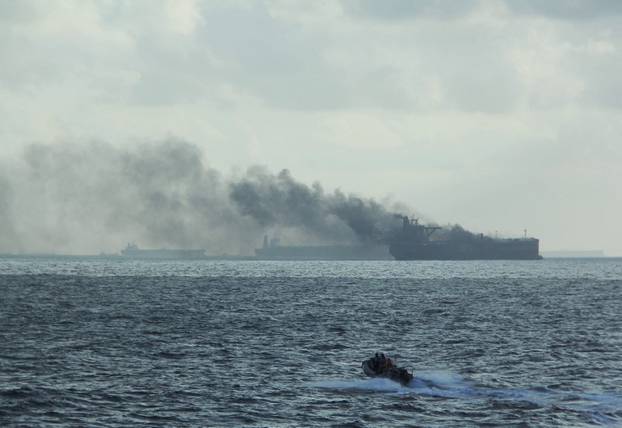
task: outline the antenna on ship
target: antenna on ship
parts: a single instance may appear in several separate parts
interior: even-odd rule
[[[524,229],[524,239],[527,239],[527,229]]]

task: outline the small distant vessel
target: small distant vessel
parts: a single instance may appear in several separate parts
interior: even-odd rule
[[[412,380],[414,376],[405,369],[397,367],[391,358],[387,357],[382,353],[376,353],[375,356],[362,362],[362,369],[365,374],[370,377],[377,377],[386,378],[404,385],[408,385]]]
[[[128,258],[147,259],[202,259],[206,258],[206,254],[205,249],[141,249],[135,244],[128,244],[125,249],[121,250],[121,255]]]

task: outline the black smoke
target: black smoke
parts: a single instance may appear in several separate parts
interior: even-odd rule
[[[295,180],[287,169],[275,175],[263,169],[254,168],[240,181],[231,183],[231,198],[238,208],[241,214],[251,217],[264,227],[287,226],[297,227],[307,233],[324,239],[355,240],[361,243],[381,242],[385,230],[393,221],[393,215],[380,204],[371,199],[364,199],[355,195],[347,195],[338,190],[327,194],[318,182],[308,186]]]
[[[227,176],[205,164],[205,154],[195,145],[180,140],[167,140],[124,147],[104,142],[37,144],[28,145],[19,159],[3,162],[0,177],[0,252],[50,252],[79,253],[116,252],[128,242],[135,242],[144,247],[205,248],[212,254],[251,254],[266,232],[281,237],[284,243],[345,243],[378,242],[395,219],[382,203],[336,190],[328,193],[317,183],[309,186],[294,179],[287,169],[275,174],[262,167],[253,167],[240,176]]]

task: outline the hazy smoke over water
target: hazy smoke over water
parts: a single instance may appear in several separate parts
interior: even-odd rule
[[[317,182],[310,187],[294,180],[287,169],[275,176],[263,170],[255,168],[249,171],[246,177],[239,181],[231,183],[231,198],[238,207],[242,214],[252,216],[261,226],[291,226],[301,228],[304,233],[324,239],[357,240],[364,243],[380,241],[384,231],[395,218],[384,207],[372,200],[366,200],[353,195],[346,195],[337,190],[330,194],[326,194]]]
[[[286,169],[275,175],[260,167],[251,167],[242,177],[227,177],[202,163],[202,153],[196,146],[182,141],[169,140],[158,143],[137,145],[127,149],[100,142],[81,144],[29,145],[18,162],[5,164],[0,178],[0,252],[55,252],[78,253],[117,252],[126,242],[133,241],[144,247],[206,248],[210,254],[250,254],[260,243],[264,232],[280,235],[284,242],[311,243],[339,243],[376,242],[395,220],[390,212],[377,202],[336,191],[328,193],[317,183],[309,186],[296,181]]]
[[[2,251],[47,251],[80,252],[114,251],[127,241],[134,241],[146,246],[201,247],[215,243],[222,238],[224,229],[232,236],[230,242],[240,243],[240,234],[253,226],[234,213],[227,201],[226,186],[218,173],[202,164],[199,149],[189,144],[176,141],[167,141],[153,145],[141,145],[128,150],[118,148],[106,143],[35,145],[28,146],[19,164],[9,167],[10,176],[5,177],[12,197],[8,205],[8,214],[16,240],[8,247],[5,242]]]

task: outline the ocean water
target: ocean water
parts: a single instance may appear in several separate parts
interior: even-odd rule
[[[453,262],[301,262],[205,261],[183,262],[134,261],[117,258],[64,258],[0,258],[0,426],[73,426],[77,427],[166,426],[252,427],[323,426],[374,427],[389,426],[622,426],[622,259]],[[378,350],[396,357],[399,365],[414,369],[416,379],[405,387],[384,379],[365,378],[360,362]]]

